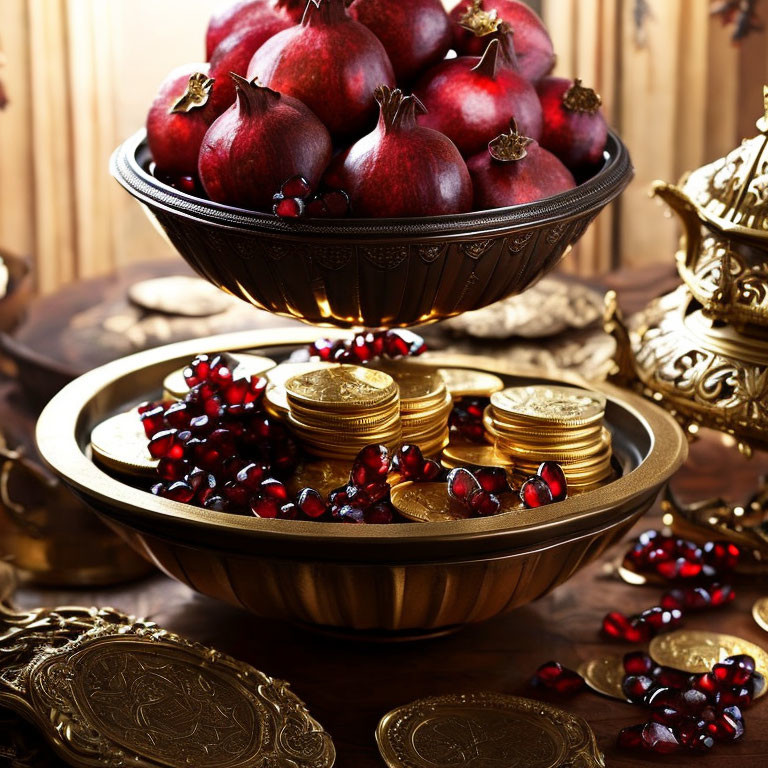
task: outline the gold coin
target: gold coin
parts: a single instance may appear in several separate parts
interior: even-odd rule
[[[131,475],[153,475],[159,462],[151,456],[148,450],[148,441],[138,411],[135,409],[112,417],[98,424],[91,433],[91,448],[94,459],[106,467]]]
[[[512,464],[507,458],[499,454],[493,445],[467,444],[450,444],[444,451],[444,458],[452,462],[453,466],[480,467],[508,467]]]
[[[287,362],[281,363],[271,369],[265,374],[269,384],[275,387],[284,387],[285,383],[291,378],[303,374],[323,369],[337,368],[341,365],[336,363],[317,361],[312,361],[308,362]]]
[[[551,385],[533,385],[525,387],[511,387],[491,395],[491,404],[497,409],[518,418],[528,419],[533,424],[547,424],[581,426],[603,418],[607,398],[601,394],[582,389]]]
[[[408,482],[395,486],[391,492],[391,502],[401,514],[409,519],[420,522],[442,522],[468,519],[471,515],[468,509],[462,504],[449,496],[447,483],[427,482]],[[499,496],[501,503],[499,514],[518,510],[523,507],[517,494],[507,493]]]
[[[584,662],[579,666],[578,671],[590,688],[595,691],[606,696],[624,701],[629,701],[622,690],[622,683],[626,673],[624,669],[622,656],[612,655]]]
[[[755,621],[763,630],[768,631],[768,597],[764,597],[757,600],[753,606],[752,610],[752,614]]]
[[[289,407],[287,399],[287,394],[283,386],[268,385],[264,394],[265,406],[265,410],[272,415],[281,419],[287,416],[289,412]]]
[[[336,461],[319,461],[315,462],[308,462],[298,467],[294,474],[287,482],[289,493],[295,497],[303,488],[312,488],[316,490],[325,498],[334,490],[348,483],[351,467],[350,462]]]
[[[380,371],[349,365],[343,365],[336,368],[322,369],[292,377],[285,384],[289,403],[316,404],[317,409],[326,408],[342,410],[349,409],[364,409],[389,401],[397,391],[397,385],[391,376]]]
[[[395,364],[376,365],[376,369],[381,371],[392,377],[399,387],[400,400],[415,404],[423,400],[429,400],[442,395],[447,389],[444,381],[438,372],[432,370],[399,365]]]
[[[577,765],[581,768],[604,768],[605,763],[589,725],[581,718],[543,702],[491,692],[445,695],[423,699],[389,712],[378,724],[376,738],[380,753],[389,768],[522,768],[560,768]]]
[[[477,370],[461,368],[440,368],[439,372],[445,382],[450,393],[454,398],[469,397],[489,397],[494,393],[504,389],[504,383],[499,377],[492,374]]]
[[[128,290],[128,297],[131,302],[149,311],[186,317],[209,317],[226,311],[235,304],[234,297],[227,295],[207,281],[198,277],[178,275],[149,279],[131,285]]]
[[[260,375],[276,366],[275,361],[266,357],[255,355],[238,353],[231,356],[239,363],[233,373],[237,377]],[[185,366],[167,375],[163,382],[164,393],[171,399],[182,400],[190,390],[184,375]]]
[[[380,411],[371,409],[366,415],[352,414],[345,416],[337,415],[333,413],[327,414],[317,411],[302,411],[290,406],[290,419],[310,429],[317,428],[333,430],[372,431],[384,425],[400,421],[400,413],[395,402],[392,407]]]
[[[748,654],[755,660],[756,670],[764,676],[768,675],[768,653],[758,645],[735,636],[720,633],[692,630],[679,630],[657,636],[650,642],[649,654],[658,665],[667,666],[694,674],[699,674],[710,671],[715,663],[721,662],[727,657],[739,654]]]
[[[488,406],[484,412],[483,421],[485,427],[488,432],[513,438],[531,436],[535,439],[552,442],[575,441],[587,439],[601,432],[602,425],[599,421],[587,427],[546,427],[523,420],[516,422],[509,421],[506,416],[497,412],[492,406]]]

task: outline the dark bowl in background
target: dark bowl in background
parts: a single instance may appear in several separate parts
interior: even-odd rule
[[[150,174],[151,158],[143,129],[117,148],[111,160],[111,172],[118,182],[150,211],[180,254],[198,273],[216,285],[262,309],[313,324],[343,327],[404,327],[438,320],[480,308],[525,290],[559,263],[568,247],[576,242],[599,212],[622,192],[634,174],[627,148],[615,133],[609,133],[602,168],[573,190],[533,203],[492,210],[424,218],[382,219],[361,218],[287,221],[270,214],[226,206],[178,191]]]

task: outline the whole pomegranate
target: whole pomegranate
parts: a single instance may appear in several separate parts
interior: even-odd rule
[[[215,50],[226,37],[247,28],[260,28],[265,35],[264,39],[300,21],[306,5],[306,0],[247,0],[232,3],[213,15],[209,22],[206,37],[206,58],[210,60]]]
[[[163,82],[149,110],[146,123],[148,144],[158,171],[172,177],[196,176],[199,150],[206,132],[216,116],[211,103],[215,84],[208,76],[208,64],[187,64],[174,69]]]
[[[284,30],[268,40],[254,55],[248,71],[248,79],[257,78],[263,85],[301,100],[321,119],[336,140],[359,135],[375,120],[376,106],[372,93],[379,84],[394,86],[394,74],[387,54],[381,42],[369,29],[349,16],[345,7],[345,0],[309,0],[301,25]]]
[[[354,0],[349,9],[350,15],[371,30],[383,44],[391,61],[398,84],[409,82],[426,69],[443,59],[453,43],[452,24],[440,0],[409,0],[405,3],[400,0]]]
[[[534,87],[518,72],[512,33],[504,28],[498,38],[491,39],[482,57],[461,57],[445,60],[427,72],[413,89],[429,111],[418,120],[423,125],[441,131],[451,138],[466,158],[483,150],[490,140],[505,130],[512,115],[526,136],[538,139],[542,131],[542,109]]]
[[[520,134],[513,119],[509,133],[502,134],[489,143],[487,150],[469,159],[468,166],[474,187],[474,206],[476,210],[498,208],[532,202],[572,189],[576,186],[574,178],[568,169],[551,153],[541,147],[535,140]]]
[[[455,145],[443,134],[417,124],[416,115],[424,112],[424,107],[417,98],[383,85],[376,89],[375,97],[380,106],[379,123],[372,132],[335,157],[324,179],[329,186],[344,189],[349,196],[353,215],[366,217],[404,217],[449,214],[470,211],[472,203],[472,187],[466,165]]]
[[[302,176],[312,188],[316,186],[331,157],[331,140],[326,128],[303,102],[232,74],[237,90],[237,102],[213,123],[203,139],[198,166],[201,183],[211,200],[234,206],[264,210],[271,208],[273,196],[285,181],[296,176]]]
[[[555,56],[551,39],[543,22],[529,6],[518,0],[461,0],[449,14],[454,22],[454,45],[460,55],[480,55],[487,44],[487,35],[495,31],[500,23],[507,23],[515,33],[515,43],[520,66],[520,72],[528,79],[534,82],[548,74],[555,64]]]
[[[573,170],[588,168],[601,162],[607,138],[607,124],[600,110],[601,102],[600,96],[592,89],[583,87],[579,78],[574,81],[563,78],[548,77],[539,82],[537,88],[544,115],[544,126],[540,142],[542,146],[559,157],[562,162]]]

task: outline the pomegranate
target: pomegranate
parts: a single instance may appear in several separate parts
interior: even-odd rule
[[[216,116],[211,104],[211,99],[214,83],[208,76],[208,64],[187,64],[173,70],[163,82],[149,110],[146,126],[149,147],[159,172],[172,177],[196,176],[199,150],[206,132]]]
[[[281,94],[232,74],[237,88],[237,102],[211,125],[202,143],[199,161],[199,175],[206,193],[215,202],[263,210],[271,208],[273,195],[286,179],[299,175],[305,178],[312,187],[316,186],[331,157],[331,141],[327,129],[303,103],[287,95]]]
[[[325,178],[326,185],[343,189],[348,193],[353,214],[359,216],[386,217],[424,216],[465,212],[471,209],[472,187],[465,163],[455,145],[443,134],[417,124],[416,115],[424,112],[424,107],[415,96],[404,96],[402,92],[383,85],[376,89],[375,97],[381,108],[377,127],[347,150],[335,157]]]
[[[482,57],[460,57],[444,61],[427,72],[415,86],[414,91],[429,111],[418,119],[421,124],[442,132],[452,139],[464,156],[468,157],[483,150],[491,139],[503,132],[508,125],[510,117],[514,116],[524,134],[538,140],[542,131],[542,112],[540,102],[533,86],[518,73],[512,33],[505,29],[499,38],[491,40]]]
[[[226,37],[247,28],[260,28],[265,34],[264,40],[282,30],[300,21],[306,5],[306,0],[247,0],[233,3],[212,16],[209,22],[206,37],[206,58],[210,60],[215,50]]]
[[[422,72],[443,59],[453,43],[452,24],[440,0],[410,0],[406,3],[395,0],[354,0],[349,10],[352,17],[370,29],[381,41],[389,56],[398,83],[409,82]]]
[[[254,55],[248,71],[248,79],[258,78],[261,84],[302,101],[322,120],[334,138],[341,139],[360,135],[375,119],[376,105],[372,95],[375,88],[381,84],[393,87],[395,81],[391,63],[383,45],[369,29],[349,16],[345,7],[345,0],[309,0],[301,25],[282,31],[266,42]]]
[[[480,210],[502,207],[532,202],[576,187],[573,176],[557,157],[543,148],[534,140],[520,134],[513,119],[510,133],[501,135],[489,143],[487,151],[470,158],[468,165],[473,182],[475,209]]]
[[[565,165],[573,170],[596,165],[601,162],[607,138],[607,124],[600,110],[601,98],[593,89],[583,87],[579,78],[573,81],[563,78],[548,77],[541,80],[537,87],[544,115],[544,127],[540,142],[543,147],[558,156]]]
[[[496,31],[501,23],[507,23],[515,33],[515,41],[521,74],[531,81],[536,82],[551,71],[555,63],[555,56],[551,39],[543,22],[529,6],[518,0],[463,0],[451,11],[450,16],[456,23],[454,27],[454,46],[460,55],[480,55],[486,45],[487,36]]]

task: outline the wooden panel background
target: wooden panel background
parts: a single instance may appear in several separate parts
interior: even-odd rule
[[[155,232],[139,206],[114,183],[107,173],[108,156],[117,143],[142,125],[147,106],[165,73],[180,62],[200,60],[206,18],[219,0],[0,0],[0,36],[7,62],[2,72],[12,104],[0,116],[0,246],[34,257],[39,288],[48,292],[71,280],[102,273],[132,261],[173,256],[169,248]],[[650,0],[642,36],[637,33],[633,18],[634,0],[540,0],[535,3],[549,25],[558,55],[557,74],[580,77],[601,91],[609,119],[631,149],[637,177],[620,202],[600,216],[564,268],[584,275],[599,274],[614,267],[671,259],[677,224],[646,194],[650,183],[657,178],[675,180],[682,172],[729,151],[743,136],[752,135],[761,107],[761,85],[768,80],[767,32],[754,33],[737,47],[730,40],[731,30],[710,17],[708,0]],[[768,23],[768,0],[759,0],[758,9]]]

